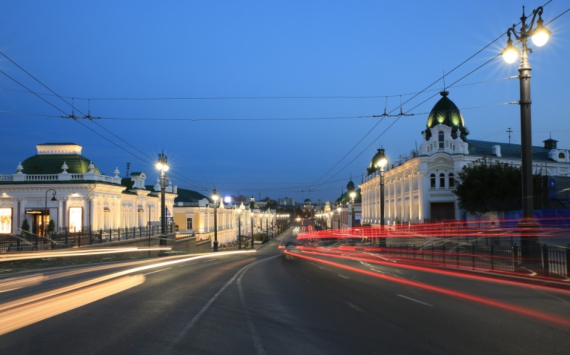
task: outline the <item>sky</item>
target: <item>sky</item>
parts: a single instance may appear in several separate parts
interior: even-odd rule
[[[124,176],[129,162],[132,171],[146,171],[151,185],[159,174],[153,169],[160,151],[167,155],[173,184],[209,195],[214,187],[223,195],[239,194],[257,197],[335,200],[351,178],[358,185],[376,149],[382,146],[391,161],[419,146],[430,110],[440,98],[438,93],[446,85],[451,100],[461,109],[471,139],[508,143],[507,128],[512,128],[511,143],[520,143],[520,109],[515,103],[519,98],[518,64],[506,64],[498,55],[506,44],[506,30],[519,21],[524,4],[528,13],[545,3],[543,19],[552,33],[549,43],[530,54],[533,146],[552,136],[562,148],[570,149],[569,92],[570,12],[556,18],[570,8],[568,0],[434,1],[412,0],[390,1],[247,1],[5,1],[0,4],[0,86],[0,174],[13,174],[19,161],[35,154],[38,143],[73,142],[83,146],[83,155],[94,161],[102,173],[111,175],[117,166]],[[372,117],[384,113],[399,113],[401,101],[404,117]],[[73,112],[82,118],[88,114],[99,119],[65,119]]]

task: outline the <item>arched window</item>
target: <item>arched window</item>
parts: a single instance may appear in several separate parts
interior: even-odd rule
[[[431,188],[435,188],[436,186],[436,179],[435,174],[431,174],[430,177],[430,186]]]
[[[454,186],[454,175],[455,174],[451,173],[448,175],[448,179],[449,183],[448,184],[449,188],[453,188]]]
[[[565,159],[565,157],[564,153],[560,152],[558,156],[559,159]]]
[[[444,173],[440,173],[440,188],[445,188],[445,175]]]
[[[444,135],[443,131],[440,131],[438,134],[439,149],[443,149],[444,147]]]

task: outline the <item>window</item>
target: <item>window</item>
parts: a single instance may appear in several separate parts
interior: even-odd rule
[[[561,159],[565,159],[565,157],[564,153],[560,152],[562,153],[559,153],[558,158]]]
[[[82,231],[82,227],[83,209],[80,207],[72,207],[70,208],[69,209],[69,231],[72,232],[80,232]]]
[[[188,217],[187,216],[186,223],[186,230],[189,231],[193,230],[193,222],[192,218]]]
[[[440,188],[445,188],[445,175],[444,173],[440,173]]]
[[[435,188],[436,186],[436,181],[435,174],[431,174],[430,177],[430,186],[431,188]]]
[[[448,177],[449,182],[448,186],[450,187],[448,188],[453,188],[454,186],[454,174],[452,173],[450,173]]]
[[[439,149],[443,149],[444,147],[444,135],[443,131],[440,131],[438,134]]]
[[[12,208],[0,208],[0,234],[8,234],[12,233]]]

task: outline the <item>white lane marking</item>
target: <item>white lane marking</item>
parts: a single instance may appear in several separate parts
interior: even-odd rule
[[[149,275],[155,273],[156,273],[167,270],[173,268],[171,267],[163,269],[160,270],[158,270],[151,272],[143,274],[145,275]]]
[[[348,302],[349,306],[354,309],[360,312],[365,312],[362,309],[355,305],[350,302]]]
[[[417,300],[413,298],[409,297],[399,294],[397,294],[397,296],[414,302],[418,303],[423,305],[432,307],[434,305],[432,305],[428,303]]]
[[[176,338],[172,341],[170,346],[165,353],[171,352],[173,346],[186,336],[186,335],[193,327],[219,296],[223,293],[226,288],[230,285],[242,274],[248,269],[258,263],[280,256],[279,254],[275,256],[256,261],[245,266],[241,269],[220,289],[200,310],[184,328],[180,332]]]
[[[203,263],[208,262],[215,261],[215,259],[212,259],[208,260],[202,261]]]
[[[349,277],[339,274],[338,275],[338,276],[346,279],[349,279]]]
[[[317,267],[321,269],[324,270],[324,268],[320,266]]]
[[[253,342],[256,349],[258,355],[265,355],[266,353],[262,343],[258,332],[253,321],[247,304],[245,298],[241,282],[242,279],[245,274],[255,263],[254,264],[250,264],[250,266],[246,268],[237,280],[237,284],[241,302],[244,309],[249,329],[251,333]],[[263,261],[274,258],[279,256],[275,256],[263,260]]]

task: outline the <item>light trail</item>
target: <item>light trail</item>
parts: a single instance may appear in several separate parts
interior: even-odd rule
[[[498,301],[496,301],[483,297],[471,295],[463,292],[455,291],[440,287],[424,284],[419,282],[402,279],[345,265],[304,255],[292,253],[286,250],[284,254],[293,255],[291,256],[314,261],[342,269],[394,282],[413,287],[422,289],[473,302],[497,308],[543,321],[560,326],[564,330],[570,332],[570,320],[532,310]]]
[[[570,290],[566,289],[556,288],[513,281],[478,275],[469,274],[464,272],[459,272],[451,270],[439,269],[414,265],[396,263],[392,261],[384,261],[373,258],[363,257],[361,254],[357,255],[342,255],[338,253],[330,253],[315,251],[304,250],[303,253],[314,255],[361,262],[367,262],[380,265],[430,273],[475,280],[513,286],[540,289],[546,291],[553,291],[565,294],[570,295]]]
[[[85,305],[126,290],[141,284],[145,281],[144,275],[134,275],[116,279],[83,289],[59,295],[57,297],[46,299],[0,313],[0,336],[29,325]]]
[[[16,290],[22,288],[39,284],[47,277],[41,274],[34,274],[20,277],[8,278],[9,279],[0,280],[0,293]]]
[[[121,248],[89,249],[69,251],[47,252],[26,253],[10,254],[0,256],[0,262],[14,261],[31,259],[50,258],[72,257],[77,256],[86,256],[99,255],[123,253],[153,251],[170,251],[172,247],[144,248],[132,248],[127,247]]]

